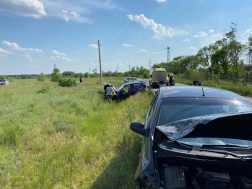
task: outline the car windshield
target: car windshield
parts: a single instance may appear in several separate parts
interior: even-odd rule
[[[159,111],[158,120],[158,125],[165,125],[169,123],[188,118],[209,115],[216,114],[231,113],[244,112],[248,112],[252,111],[252,104],[244,100],[231,99],[219,98],[166,98],[161,101],[161,106]],[[179,141],[187,144],[194,145],[223,145],[227,144],[246,145],[252,146],[252,141],[232,139],[222,138],[183,138],[178,140]]]
[[[189,118],[194,117],[209,115],[215,114],[230,113],[241,112],[245,112],[252,111],[252,104],[247,101],[243,100],[232,99],[220,98],[166,98],[161,101],[161,106],[159,112],[158,121],[158,125],[163,125],[180,120]]]
[[[125,85],[122,85],[116,90],[119,91],[124,88]]]

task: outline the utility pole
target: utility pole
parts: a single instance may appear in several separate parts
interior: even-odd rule
[[[170,72],[169,66],[170,60],[170,47],[167,46],[166,50],[167,48],[167,72]]]
[[[116,81],[117,83],[118,71],[118,64],[117,62],[117,66],[116,75]]]
[[[101,58],[100,45],[101,47],[100,42],[98,39],[98,46],[99,54],[99,58],[100,72],[100,83],[103,84],[102,73],[102,71]]]
[[[248,55],[249,57],[248,56],[249,61],[248,59],[250,65],[251,61],[252,49],[250,47],[249,49]],[[251,32],[250,34],[250,39],[251,37]]]
[[[149,70],[151,70],[151,64],[152,62],[150,57],[149,64]]]

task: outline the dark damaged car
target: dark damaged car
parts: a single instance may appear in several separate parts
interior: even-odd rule
[[[135,176],[142,188],[149,189],[155,188],[174,189],[237,189],[252,188],[252,104],[242,97],[234,93],[220,89],[195,87],[165,87],[159,89],[149,107],[146,118],[145,123],[133,122],[129,128],[135,132],[143,136],[140,158],[138,167]]]
[[[131,82],[123,84],[116,90],[116,97],[119,98],[127,98],[131,95],[135,95],[136,93],[141,92],[146,90],[146,84],[142,82],[138,81],[134,81],[136,82]]]
[[[139,81],[135,81],[135,82],[126,83],[121,85],[118,89],[114,88],[113,88],[114,90],[116,95],[113,96],[113,99],[123,99],[127,98],[131,95],[135,95],[136,93],[141,92],[146,90],[146,86],[145,83]],[[104,85],[105,94],[106,94],[106,90]],[[110,86],[112,85],[110,84],[106,84]]]

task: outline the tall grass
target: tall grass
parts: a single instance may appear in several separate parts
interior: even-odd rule
[[[33,80],[16,80],[12,85],[0,87],[0,184],[1,188],[120,188],[136,188],[133,178],[138,162],[138,155],[140,148],[140,137],[129,130],[129,124],[133,121],[143,121],[152,96],[147,93],[141,93],[131,97],[129,99],[119,102],[108,103],[103,96],[103,85],[97,84],[97,79],[83,79],[83,84],[80,84],[75,87],[63,88],[48,80],[43,83]],[[105,82],[109,82],[114,83],[109,78],[105,78]],[[117,85],[123,82],[120,79]]]
[[[251,85],[243,86],[241,83],[237,84],[232,84],[231,82],[215,81],[203,81],[202,84],[202,86],[206,86],[220,88],[235,92],[236,93],[237,93],[244,96],[252,96],[252,87]],[[192,85],[192,81],[186,80],[178,80],[175,82],[189,85]]]

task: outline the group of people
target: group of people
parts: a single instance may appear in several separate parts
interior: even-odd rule
[[[107,95],[108,101],[111,103],[113,100],[113,96],[117,94],[115,94],[114,86],[110,84],[106,84],[105,82],[104,89],[105,91],[105,95]]]

